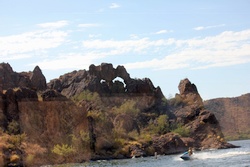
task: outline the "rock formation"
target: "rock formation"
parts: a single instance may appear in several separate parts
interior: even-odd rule
[[[91,65],[90,66],[88,71],[84,70],[74,71],[70,73],[66,74],[62,76],[58,79],[51,80],[48,84],[48,88],[56,90],[66,96],[69,97],[76,95],[85,90],[89,90],[92,92],[97,92],[101,95],[115,96],[115,94],[130,94],[128,95],[137,94],[143,94],[152,96],[152,95],[160,98],[164,97],[159,87],[155,88],[149,78],[141,79],[132,79],[123,66],[118,66],[117,68],[113,68],[113,64],[103,63],[99,66]],[[120,80],[116,79],[119,78]]]
[[[104,63],[98,66],[90,65],[89,70],[80,70],[65,74],[47,84],[44,76],[38,66],[31,72],[24,72],[20,73],[14,72],[9,64],[1,63],[0,68],[0,151],[0,167],[15,164],[33,166],[62,163],[81,162],[91,159],[128,158],[132,156],[151,156],[156,152],[160,154],[170,154],[182,152],[191,146],[197,149],[206,148],[229,148],[234,146],[225,142],[215,115],[206,109],[195,85],[187,79],[182,80],[179,85],[180,94],[176,94],[174,99],[166,101],[159,87],[155,87],[149,78],[141,79],[132,79],[123,66],[114,68],[112,64]]]
[[[172,124],[176,123],[184,125],[188,129],[190,134],[189,137],[181,137],[177,135],[168,134],[155,138],[156,140],[155,144],[157,148],[168,147],[168,151],[164,150],[164,154],[169,154],[174,152],[178,152],[181,150],[185,150],[189,146],[199,149],[216,148],[227,148],[234,147],[233,145],[226,143],[223,135],[221,131],[219,123],[213,113],[205,109],[201,98],[195,85],[191,83],[188,79],[180,80],[179,88],[180,94],[176,94],[176,97],[172,101],[174,100],[175,102],[169,102],[170,107],[175,116],[175,121],[172,122]],[[171,135],[174,140],[170,140],[168,143],[164,141],[168,139],[164,139],[167,135]],[[163,153],[161,149],[158,152]]]
[[[22,87],[26,87],[35,90],[45,90],[47,86],[46,84],[46,80],[42,72],[38,66],[37,65],[33,71],[34,72],[24,72],[20,73],[14,72],[11,66],[7,63],[1,63],[0,66],[0,89],[1,91],[6,90],[12,88]]]

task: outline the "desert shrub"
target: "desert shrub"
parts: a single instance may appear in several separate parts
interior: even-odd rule
[[[190,135],[190,129],[189,129],[186,127],[180,124],[177,124],[177,128],[172,130],[172,132],[176,133],[183,137],[189,137]]]
[[[11,134],[18,134],[20,129],[19,128],[19,123],[17,121],[13,120],[8,124],[7,129],[8,133]]]
[[[168,132],[169,131],[169,127],[168,116],[166,115],[160,115],[157,120],[157,130],[159,134],[164,134]]]
[[[13,149],[20,148],[21,144],[26,140],[26,134],[24,133],[25,134],[13,135],[9,136],[8,140],[7,140],[9,144],[9,145],[8,147]]]
[[[88,90],[86,90],[80,93],[81,94],[76,95],[72,98],[74,102],[75,101],[78,102],[83,100],[90,101],[95,101],[99,99],[100,99],[100,97],[98,93],[96,92],[91,92]]]
[[[95,121],[99,122],[97,121],[103,121],[107,118],[105,118],[105,114],[103,112],[96,110],[91,110],[89,111],[88,112],[87,117],[92,117]]]
[[[114,109],[114,113],[118,115],[119,114],[128,114],[134,117],[136,117],[140,111],[137,107],[136,109],[136,101],[130,100],[128,100],[119,107],[115,107]]]
[[[176,94],[174,98],[171,98],[168,102],[168,104],[172,106],[177,107],[184,103],[184,102],[180,95]]]
[[[161,115],[156,119],[154,121],[152,120],[149,121],[149,130],[154,134],[164,134],[168,132],[169,132],[170,129],[169,126],[168,116],[164,114],[165,115]]]
[[[73,146],[66,144],[62,144],[60,145],[58,144],[54,146],[52,150],[52,152],[56,154],[61,156],[66,157],[74,153],[75,152],[75,148],[74,150]]]
[[[72,142],[72,146],[78,150],[81,151],[87,150],[89,146],[90,140],[89,133],[84,131],[80,131],[78,135],[77,136],[72,134],[73,135],[70,135]]]

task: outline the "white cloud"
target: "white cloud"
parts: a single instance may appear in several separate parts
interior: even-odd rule
[[[147,60],[139,62],[133,62],[125,64],[126,67],[131,68],[142,68],[165,69],[175,69],[184,68],[197,69],[215,67],[229,66],[239,64],[250,62],[250,50],[249,52],[250,44],[249,42],[250,38],[250,30],[245,30],[237,32],[230,31],[226,31],[222,33],[215,36],[210,36],[203,38],[195,38],[184,40],[171,39],[151,40],[148,38],[126,40],[122,41],[108,40],[90,40],[82,42],[85,49],[92,49],[96,51],[96,53],[102,53],[107,52],[106,56],[114,55],[121,56],[125,55],[134,54],[143,54],[147,55],[152,54],[159,54],[155,56],[165,57],[151,60]],[[171,51],[167,51],[167,48],[171,48]]]
[[[221,24],[219,25],[205,26],[206,27],[203,26],[195,27],[194,30],[198,30],[196,31],[208,29],[221,27],[225,26],[225,24]]]
[[[119,8],[120,8],[120,4],[119,6],[117,3],[113,3],[108,7],[112,9]]]
[[[100,25],[99,24],[91,23],[87,23],[85,24],[79,24],[78,27],[85,28],[95,27],[99,27]]]
[[[144,52],[148,49],[152,47],[167,45],[169,44],[169,41],[167,39],[166,41],[162,40],[150,41],[149,38],[143,38],[141,39],[134,39],[121,41],[109,40],[87,40],[82,42],[84,48],[98,50],[100,50],[100,52],[103,50],[109,49],[118,53],[118,55],[120,51],[120,54],[132,52],[140,53],[140,54]]]
[[[100,58],[100,56],[95,54],[96,53],[69,53],[62,56],[57,56],[54,58],[45,60],[30,64],[30,66],[33,66],[38,65],[41,69],[46,70],[50,70],[67,69],[86,69],[90,66],[89,65],[93,63],[93,61],[99,58]]]
[[[55,28],[55,29],[64,27],[68,25],[68,21],[64,20],[61,21],[51,22],[38,24],[39,27],[46,28]]]
[[[213,67],[218,67],[229,66],[238,64],[242,64],[250,62],[250,50],[249,52],[250,44],[248,41],[250,40],[250,30],[246,30],[238,32],[227,31],[222,33],[218,35],[199,39],[179,40],[175,40],[174,43],[177,44],[179,43],[181,47],[174,53],[167,55],[162,59],[157,59],[141,62],[131,63],[124,65],[132,68],[142,68],[165,69],[177,69],[181,68],[202,69]]]
[[[198,30],[197,31],[205,29],[205,27],[201,26],[197,27],[195,27],[194,30]]]
[[[155,33],[156,34],[163,34],[173,32],[172,30],[161,30]]]
[[[64,42],[66,41],[67,33],[63,31],[55,30],[51,31],[41,30],[40,31],[36,31],[23,33],[18,35],[14,35],[2,37],[0,37],[0,55],[1,59],[6,58],[10,59],[14,59],[23,58],[25,54],[26,56],[24,57],[30,57],[26,55],[32,52],[38,51],[40,52],[46,49],[54,48],[59,46]]]
[[[91,38],[98,38],[102,36],[102,34],[89,34],[88,37]]]

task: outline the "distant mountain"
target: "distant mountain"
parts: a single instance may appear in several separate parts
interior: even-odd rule
[[[249,122],[250,116],[250,93],[246,94],[245,94],[238,97],[230,98],[219,98],[208,100],[204,102],[205,108],[213,112],[220,123],[221,129],[223,133],[227,139],[241,139],[250,138],[250,120]]]

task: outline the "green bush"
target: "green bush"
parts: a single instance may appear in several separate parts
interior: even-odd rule
[[[52,150],[52,152],[56,154],[61,156],[66,157],[75,152],[75,149],[73,148],[74,147],[67,144],[63,144],[61,145],[57,144],[57,146],[56,144]]]
[[[149,131],[151,131],[151,133],[156,134],[164,134],[170,131],[169,125],[168,116],[164,114],[165,115],[161,115],[155,120],[154,121],[152,120],[149,121]]]
[[[183,137],[189,137],[190,135],[190,129],[189,129],[184,126],[180,124],[178,124],[176,129],[172,130],[172,132],[176,133]]]
[[[168,116],[166,115],[160,115],[157,120],[157,130],[159,134],[164,134],[168,132],[169,131],[169,127]]]
[[[180,106],[180,105],[185,103],[181,97],[180,95],[176,94],[174,98],[172,98],[168,101],[170,106],[176,107]]]
[[[83,100],[90,101],[95,101],[99,99],[100,99],[99,94],[96,92],[91,92],[88,90],[86,90],[80,93],[81,94],[75,95],[72,99],[74,100],[72,101],[78,102]]]
[[[12,135],[8,138],[9,148],[16,149],[16,148],[20,148],[22,144],[26,139],[26,134],[24,133],[22,134],[16,135]]]
[[[8,125],[7,129],[9,134],[18,134],[20,130],[19,125],[19,123],[17,121],[13,120],[8,124]]]
[[[115,107],[114,110],[115,114],[128,114],[132,116],[132,117],[136,117],[140,111],[137,107],[136,109],[136,101],[130,100],[128,100],[119,107]]]

